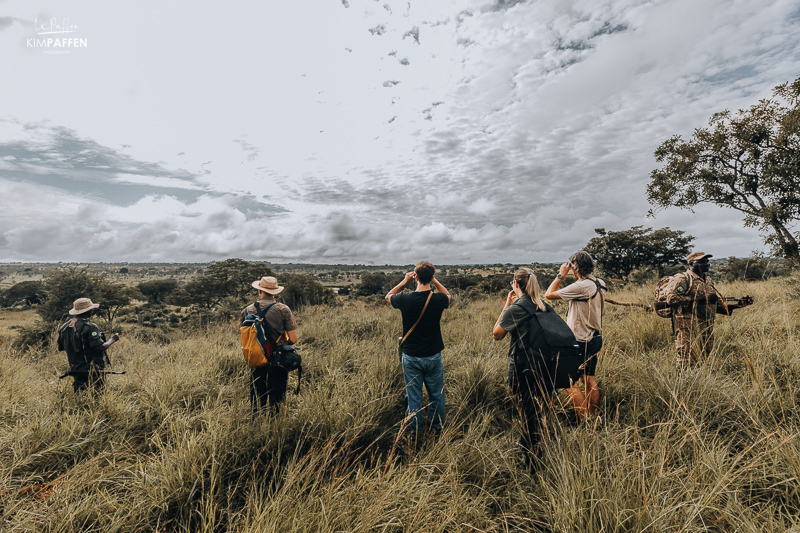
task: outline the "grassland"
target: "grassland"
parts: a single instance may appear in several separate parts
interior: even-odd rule
[[[325,531],[655,531],[800,531],[800,295],[797,278],[720,287],[725,294],[753,294],[757,304],[717,321],[717,349],[700,369],[677,373],[668,321],[636,309],[608,306],[599,372],[603,425],[575,427],[570,410],[556,402],[549,416],[543,461],[534,468],[525,467],[517,444],[518,430],[504,384],[507,341],[492,342],[490,332],[503,300],[456,301],[443,319],[448,424],[440,439],[406,440],[400,426],[404,405],[402,378],[394,350],[400,315],[386,305],[355,301],[336,308],[309,308],[298,311],[305,370],[303,389],[277,417],[251,416],[247,398],[247,370],[242,360],[233,323],[176,333],[169,345],[130,335],[109,352],[116,370],[123,370],[100,395],[74,395],[68,382],[56,378],[66,367],[66,357],[52,348],[19,351],[7,343],[0,347],[0,528],[9,531]],[[649,288],[614,293],[617,300],[647,301]]]

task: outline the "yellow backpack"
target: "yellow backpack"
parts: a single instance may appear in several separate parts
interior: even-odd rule
[[[264,318],[269,310],[275,303],[270,304],[262,312],[258,303],[259,302],[255,302],[256,314],[247,313],[240,329],[241,344],[245,360],[250,368],[254,369],[267,364],[268,365],[276,344],[267,336],[266,331],[270,327],[265,325]]]

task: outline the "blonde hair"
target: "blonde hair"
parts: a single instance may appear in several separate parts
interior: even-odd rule
[[[514,275],[514,279],[517,283],[522,291],[527,294],[542,312],[546,311],[545,305],[540,296],[540,288],[534,272],[529,268],[523,267],[518,269]]]

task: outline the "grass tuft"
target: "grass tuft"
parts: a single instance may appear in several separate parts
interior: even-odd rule
[[[115,368],[128,374],[109,377],[106,389],[98,394],[72,394],[70,381],[57,379],[66,367],[66,357],[50,348],[21,352],[7,343],[0,345],[0,517],[4,531],[174,531],[178,532],[265,531],[647,531],[788,531],[800,529],[800,368],[798,302],[783,279],[719,287],[727,294],[752,294],[757,304],[717,320],[715,350],[700,368],[678,373],[669,322],[638,309],[608,306],[598,375],[602,421],[575,427],[574,414],[562,394],[548,416],[542,459],[528,466],[518,446],[520,426],[510,407],[505,385],[507,341],[495,343],[489,336],[503,300],[460,301],[444,314],[447,426],[440,436],[421,434],[415,439],[403,426],[405,399],[396,346],[401,317],[387,305],[359,305],[306,309],[300,318],[300,347],[305,369],[301,395],[290,394],[279,416],[252,416],[248,402],[249,373],[240,354],[237,332],[229,325],[207,325],[172,336],[166,344],[153,334],[127,337],[110,351]],[[633,288],[613,296],[620,301],[647,301],[650,291]]]

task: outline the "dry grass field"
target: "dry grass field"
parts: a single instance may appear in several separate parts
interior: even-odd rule
[[[717,320],[717,348],[700,369],[677,372],[668,321],[637,309],[608,306],[599,371],[603,424],[590,427],[574,425],[571,411],[556,400],[549,416],[544,456],[538,466],[526,467],[517,444],[519,429],[504,386],[507,341],[493,342],[489,333],[502,306],[502,299],[456,300],[444,316],[447,427],[439,439],[408,440],[402,430],[403,386],[395,349],[400,314],[383,303],[348,302],[336,308],[314,307],[299,310],[299,335],[305,370],[301,394],[291,395],[279,417],[251,416],[247,398],[247,373],[233,324],[218,324],[189,331],[177,330],[168,344],[130,334],[109,352],[115,368],[128,374],[109,377],[109,386],[100,395],[73,395],[69,381],[56,379],[66,368],[66,357],[52,349],[22,350],[0,345],[0,529],[11,531],[152,531],[209,532],[356,531],[727,532],[800,532],[800,288],[797,277],[719,286],[726,295],[753,294],[757,304]],[[612,297],[625,301],[650,301],[650,288],[617,292]]]
[[[0,338],[12,338],[16,333],[15,328],[28,325],[34,322],[39,317],[34,309],[22,309],[8,310],[4,309],[0,311]]]

